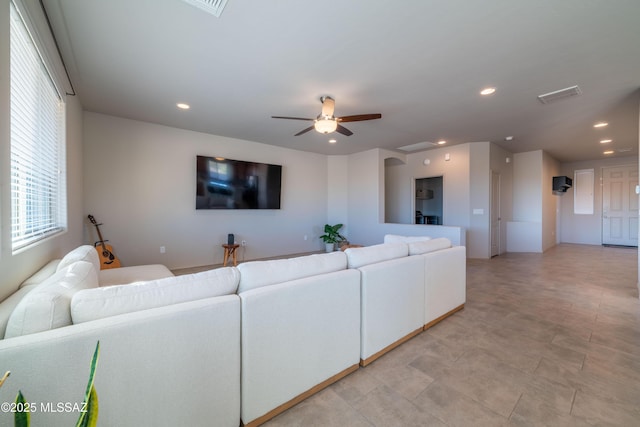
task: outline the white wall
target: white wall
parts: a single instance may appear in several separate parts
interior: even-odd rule
[[[490,201],[491,187],[490,152],[490,142],[475,142],[470,144],[470,168],[469,172],[470,192],[469,225],[467,232],[467,252],[469,257],[476,258],[490,258],[490,213],[491,199]]]
[[[10,171],[10,89],[9,84],[10,74],[9,51],[9,1],[0,0],[0,99],[4,102],[0,102],[0,272],[0,301],[15,290],[20,283],[43,265],[52,259],[61,257],[67,252],[82,243],[82,139],[82,110],[79,100],[75,97],[68,97],[66,118],[67,134],[67,158],[68,228],[66,232],[45,240],[14,255],[11,250]]]
[[[560,175],[560,165],[558,161],[545,152],[543,152],[542,161],[542,180],[541,184],[542,188],[542,252],[556,245],[559,241],[557,234],[557,224],[560,213],[560,196],[554,194],[552,190],[553,177]]]
[[[444,152],[430,151],[406,155],[407,164],[403,166],[394,162],[393,168],[403,168],[405,171],[395,171],[390,174],[385,171],[385,160],[389,158],[400,159],[406,156],[388,150],[376,149],[354,154],[349,156],[349,181],[348,185],[349,195],[349,238],[351,242],[368,245],[381,243],[385,234],[424,235],[435,237],[448,237],[456,244],[466,244],[464,228],[460,228],[455,221],[460,218],[464,218],[464,213],[468,212],[468,166],[461,166],[468,163],[468,148],[461,146],[450,147],[451,160],[444,166]],[[444,175],[445,197],[448,191],[452,200],[445,204],[445,226],[418,225],[411,224],[410,217],[414,215],[411,197],[412,180],[423,177]],[[402,217],[407,218],[407,222],[400,224],[385,223],[385,179],[391,176],[398,179],[397,191],[403,195],[398,202],[403,206],[398,208]],[[432,157],[431,170],[425,170],[424,157]],[[466,201],[463,194],[467,194]]]
[[[624,157],[567,163],[561,164],[560,175],[565,175],[573,179],[575,170],[588,169],[594,169],[594,213],[590,215],[574,214],[574,193],[572,188],[559,197],[560,201],[560,218],[561,242],[567,243],[601,245],[602,243],[602,168],[610,166],[630,165],[638,162],[638,157]]]
[[[513,220],[507,223],[507,252],[542,252],[542,150],[523,153],[515,153],[513,164]]]
[[[104,224],[101,228],[104,238],[109,240],[124,265],[163,263],[171,269],[221,263],[224,254],[221,244],[226,243],[227,233],[234,233],[237,241],[246,240],[248,245],[240,250],[239,259],[252,259],[320,250],[324,246],[318,237],[327,219],[328,192],[327,177],[327,156],[271,146],[254,142],[233,139],[93,113],[85,112],[84,119],[85,154],[84,159],[85,187],[85,211]],[[197,155],[218,156],[234,159],[283,165],[281,210],[195,210],[195,164]],[[88,241],[96,240],[93,227],[87,226],[90,233]],[[160,254],[160,246],[166,246],[166,254]]]

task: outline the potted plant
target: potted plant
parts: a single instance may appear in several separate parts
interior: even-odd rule
[[[343,224],[337,224],[333,225],[325,224],[324,229],[324,234],[319,237],[325,242],[326,252],[331,252],[335,250],[336,244],[342,242],[347,239],[338,232],[343,226]]]

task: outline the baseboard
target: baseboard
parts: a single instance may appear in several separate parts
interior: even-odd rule
[[[464,307],[464,302],[463,304],[459,306],[439,317],[431,321],[424,325],[423,330],[425,330],[433,326],[451,315],[463,309]]]
[[[248,427],[255,427],[264,423],[301,402],[316,393],[359,369],[359,364],[355,364],[331,377],[303,393],[288,401],[256,419],[246,424],[242,423],[241,425]]]
[[[371,363],[386,353],[395,348],[422,332],[423,328],[421,327],[412,332],[388,346],[369,357],[365,359],[360,359],[360,366],[364,367]]]

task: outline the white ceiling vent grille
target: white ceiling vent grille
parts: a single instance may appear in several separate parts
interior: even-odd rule
[[[578,85],[566,88],[544,94],[538,96],[538,98],[543,104],[547,104],[563,99],[581,94],[582,92],[578,86]]]
[[[182,0],[186,3],[199,8],[219,18],[221,14],[225,6],[226,6],[227,0]]]

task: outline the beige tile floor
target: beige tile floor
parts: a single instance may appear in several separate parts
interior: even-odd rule
[[[268,422],[265,426],[567,426],[640,426],[640,305],[637,286],[637,249],[562,244],[542,254],[508,254],[489,260],[469,260],[467,274],[467,301],[465,309],[419,335],[365,368],[359,370]]]

